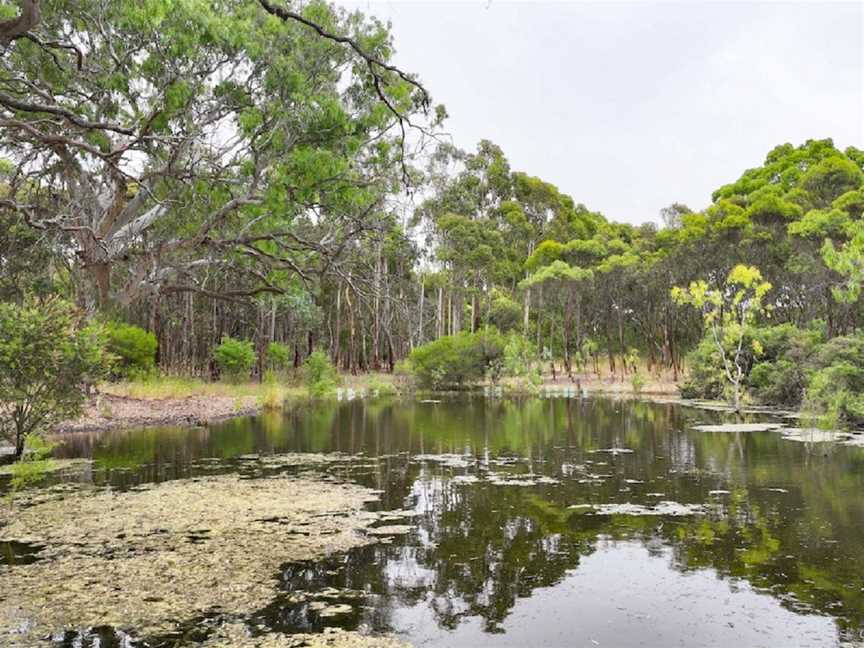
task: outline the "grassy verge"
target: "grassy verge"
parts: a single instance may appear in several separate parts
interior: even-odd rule
[[[171,399],[184,399],[198,397],[256,398],[264,404],[279,399],[299,399],[308,395],[307,388],[296,379],[256,382],[231,383],[227,382],[210,382],[197,378],[174,376],[159,376],[143,380],[127,381],[115,383],[107,383],[100,385],[100,392],[114,396],[144,400]],[[345,388],[374,390],[394,383],[391,375],[382,373],[371,373],[356,376],[348,375],[340,375],[339,386]]]

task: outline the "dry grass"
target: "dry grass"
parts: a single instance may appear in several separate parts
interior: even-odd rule
[[[632,380],[633,373],[628,371],[626,375],[622,377],[619,364],[615,373],[610,372],[607,363],[601,362],[599,374],[592,372],[590,364],[584,372],[574,371],[573,378],[578,381],[580,385],[591,391],[609,393],[634,393]],[[677,383],[674,374],[671,370],[649,371],[647,365],[644,361],[640,361],[637,371],[644,381],[638,393],[649,394],[677,395],[679,391],[678,387],[685,377],[687,373],[679,373]],[[556,364],[557,377],[554,382],[547,363],[544,369],[544,385],[559,386],[572,384],[562,366]]]
[[[134,381],[115,383],[107,383],[100,386],[100,391],[111,395],[144,400],[171,399],[182,399],[194,397],[233,397],[237,398],[254,397],[263,402],[281,396],[283,400],[289,397],[301,397],[305,391],[299,387],[291,387],[276,383],[265,383],[251,382],[243,383],[209,382],[196,378],[164,376],[143,381]]]
[[[303,397],[307,394],[305,387],[294,382],[273,381],[236,383],[222,382],[210,382],[197,378],[174,376],[161,376],[145,380],[114,383],[107,383],[100,385],[100,392],[116,396],[145,400],[170,399],[181,399],[193,397],[256,397],[263,406],[276,401]],[[342,374],[338,377],[340,386],[352,388],[356,390],[393,383],[393,375],[385,373],[376,372],[356,375]]]

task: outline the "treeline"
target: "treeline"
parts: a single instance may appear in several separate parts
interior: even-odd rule
[[[384,24],[316,1],[305,6],[302,15],[317,31],[266,3],[227,1],[205,5],[175,1],[97,3],[53,2],[36,28],[42,39],[17,38],[0,64],[4,80],[0,96],[0,298],[10,302],[61,293],[89,312],[139,326],[155,334],[161,370],[209,377],[219,374],[213,351],[226,337],[250,341],[255,352],[254,376],[263,376],[272,343],[287,351],[294,367],[318,348],[343,371],[391,370],[414,349],[443,337],[487,330],[521,334],[555,372],[601,371],[623,379],[641,357],[652,370],[668,369],[676,378],[704,333],[699,310],[673,300],[672,289],[700,280],[721,292],[733,267],[757,267],[771,287],[765,321],[819,331],[826,341],[861,329],[864,308],[859,298],[864,269],[864,152],[851,147],[841,152],[829,139],[782,145],[769,152],[763,165],[718,188],[705,209],[674,203],[662,211],[659,227],[647,213],[645,225],[618,224],[538,178],[512,169],[502,149],[485,140],[471,153],[434,142],[445,114],[416,78],[392,66],[393,42]]]

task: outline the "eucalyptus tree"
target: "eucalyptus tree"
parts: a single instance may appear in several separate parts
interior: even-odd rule
[[[14,167],[0,201],[4,214],[15,213],[34,229],[63,234],[67,252],[95,290],[85,293],[90,302],[128,304],[147,295],[191,291],[217,297],[239,297],[282,290],[272,272],[283,271],[305,280],[327,271],[350,241],[379,226],[377,215],[387,194],[412,178],[405,132],[418,118],[431,127],[444,112],[430,113],[430,98],[420,83],[388,62],[392,54],[391,36],[381,23],[314,1],[297,13],[277,3],[235,0],[201,3],[190,0],[114,1],[103,0],[23,2],[20,16],[2,24],[0,32],[6,52],[0,63],[0,154]],[[215,281],[228,273],[230,285]]]
[[[706,328],[709,332],[722,362],[723,370],[731,391],[731,403],[735,411],[740,412],[744,385],[749,368],[745,365],[751,350],[757,357],[761,352],[757,342],[753,341],[754,349],[746,349],[745,344],[748,334],[759,318],[767,312],[769,306],[765,304],[765,297],[772,287],[770,283],[764,280],[758,268],[738,264],[729,274],[723,290],[711,289],[705,281],[692,282],[688,288],[674,287],[671,292],[672,298],[678,303],[691,305],[701,311]]]
[[[572,379],[571,351],[574,342],[577,349],[581,349],[583,343],[580,301],[578,294],[579,288],[590,282],[594,275],[593,270],[570,266],[562,260],[556,260],[539,268],[520,284],[525,289],[542,284],[546,289],[546,299],[549,304],[557,304],[561,312],[561,322],[560,329],[562,341],[562,353],[565,370]],[[575,340],[572,339],[572,332],[575,327]],[[554,338],[550,330],[550,338]]]

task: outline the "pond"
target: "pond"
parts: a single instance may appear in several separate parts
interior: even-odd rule
[[[778,430],[735,432],[699,431],[694,425],[722,423],[724,415],[674,404],[601,399],[494,399],[463,397],[434,402],[379,400],[313,405],[203,428],[136,430],[67,436],[57,456],[94,459],[91,467],[65,477],[126,489],[150,482],[242,471],[249,456],[285,453],[342,453],[344,457],[328,469],[333,476],[382,491],[379,509],[411,510],[410,525],[384,543],[362,546],[323,560],[283,565],[279,578],[281,593],[270,604],[241,620],[257,632],[317,632],[328,626],[394,634],[416,646],[738,646],[852,646],[864,638],[864,448],[787,440]],[[176,637],[134,638],[136,629],[99,628],[55,636],[56,645],[176,645]],[[189,636],[205,638],[211,619],[188,619]],[[321,603],[350,605],[351,612],[331,618],[320,615]],[[7,546],[5,556],[33,559],[29,548]]]

